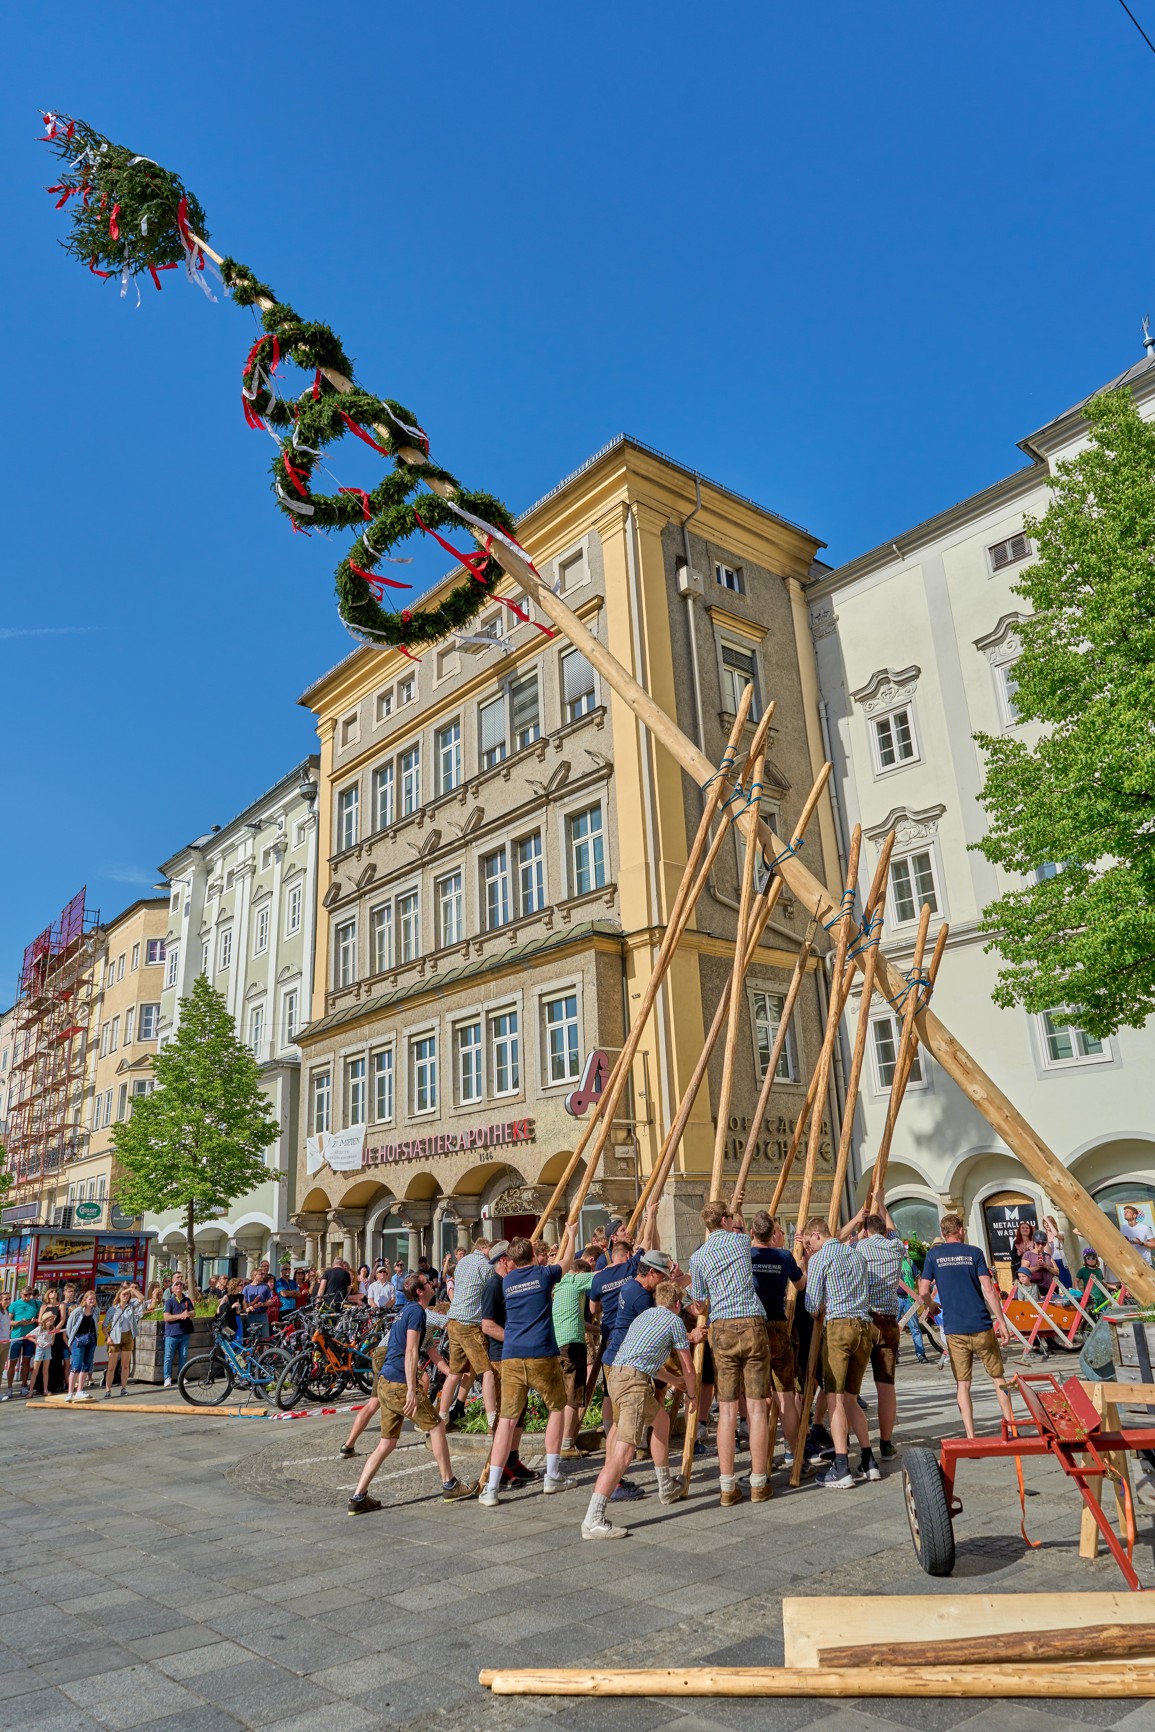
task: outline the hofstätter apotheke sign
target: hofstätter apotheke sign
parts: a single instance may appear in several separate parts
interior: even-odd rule
[[[536,1141],[535,1119],[523,1118],[482,1127],[472,1127],[456,1132],[439,1133],[411,1140],[367,1146],[362,1155],[362,1167],[430,1159],[516,1143]]]

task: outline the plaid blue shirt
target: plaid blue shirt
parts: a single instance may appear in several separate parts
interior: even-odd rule
[[[690,1256],[691,1296],[697,1302],[709,1301],[709,1322],[713,1322],[751,1317],[765,1317],[765,1311],[755,1288],[748,1235],[739,1231],[719,1228],[711,1233],[704,1244]]]
[[[637,1369],[652,1377],[660,1372],[673,1352],[679,1349],[689,1350],[689,1337],[681,1317],[662,1306],[655,1306],[641,1313],[631,1324],[623,1342],[619,1348],[612,1369],[619,1370],[627,1367]]]
[[[897,1317],[901,1310],[898,1286],[905,1255],[905,1248],[892,1229],[884,1235],[874,1234],[859,1239],[853,1247],[866,1265],[869,1306],[872,1312],[882,1315]]]
[[[449,1319],[466,1324],[480,1324],[482,1314],[481,1303],[483,1294],[493,1270],[486,1252],[471,1252],[461,1258],[454,1272],[454,1296],[448,1312]]]
[[[835,1237],[823,1242],[808,1264],[805,1294],[807,1309],[815,1315],[825,1307],[827,1321],[849,1318],[868,1318],[871,1310],[868,1287],[867,1265],[855,1246],[843,1243]]]

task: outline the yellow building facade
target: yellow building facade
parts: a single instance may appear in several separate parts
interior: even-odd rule
[[[295,1216],[313,1257],[439,1256],[489,1222],[507,1234],[530,1223],[568,1159],[584,1121],[571,1112],[591,1055],[615,1055],[649,978],[702,809],[702,794],[560,635],[548,637],[495,603],[467,632],[410,661],[399,653],[359,647],[300,700],[316,714],[321,753],[319,917],[312,1022],[301,1033],[304,1120]],[[824,757],[805,591],[820,544],[809,532],[623,436],[522,516],[517,533],[541,571],[591,629],[717,763],[745,683],[754,683],[755,710],[776,699],[764,800],[779,834],[788,836]],[[653,1009],[587,1219],[628,1208],[655,1159],[696,1060],[732,963],[741,859],[737,838],[727,844]],[[737,1163],[805,920],[784,897],[747,979],[728,1147],[729,1170]],[[816,960],[802,997],[748,1194],[755,1205],[769,1196],[820,1040],[824,982]],[[666,1243],[691,1242],[713,1152],[721,1059],[717,1054],[685,1135],[663,1210]],[[832,885],[839,878],[833,814],[824,800],[807,840],[808,860]],[[838,1112],[830,1099],[825,1146]],[[462,578],[451,572],[432,599]]]

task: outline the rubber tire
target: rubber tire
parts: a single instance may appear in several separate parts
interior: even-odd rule
[[[276,1345],[266,1345],[262,1351],[249,1363],[249,1386],[252,1393],[259,1400],[272,1401],[282,1371],[292,1358],[284,1349]]]
[[[286,1411],[298,1406],[305,1393],[305,1386],[310,1365],[311,1348],[290,1359],[281,1371],[273,1391],[273,1399],[279,1409]]]
[[[231,1368],[222,1354],[216,1351],[187,1360],[178,1375],[178,1387],[182,1398],[192,1406],[211,1407],[223,1404],[232,1392],[234,1381]]]
[[[956,1555],[953,1524],[937,1453],[926,1447],[907,1447],[903,1453],[903,1486],[912,1539],[922,1570],[930,1576],[946,1577],[952,1575]]]

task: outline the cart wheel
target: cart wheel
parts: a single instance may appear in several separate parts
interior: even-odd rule
[[[914,1447],[903,1452],[903,1483],[908,1519],[915,1549],[924,1572],[933,1576],[950,1576],[955,1565],[955,1545],[952,1520],[937,1455],[928,1448]]]

